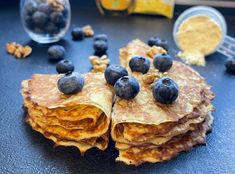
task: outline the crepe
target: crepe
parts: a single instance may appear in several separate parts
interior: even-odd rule
[[[106,83],[103,74],[99,73],[88,73],[84,74],[85,84],[81,92],[73,95],[63,95],[57,88],[57,81],[60,75],[47,75],[37,74],[33,75],[32,79],[23,81],[22,84],[23,88],[22,93],[24,100],[24,106],[26,107],[28,114],[26,120],[31,126],[35,130],[43,134],[46,138],[50,139],[56,143],[56,145],[69,146],[75,146],[80,149],[82,154],[87,150],[93,147],[96,147],[102,150],[106,150],[108,143],[111,109],[112,107],[113,93],[110,87]]]
[[[167,105],[156,102],[152,95],[151,85],[144,82],[142,73],[132,72],[129,67],[129,60],[134,56],[143,56],[149,58],[151,65],[149,73],[157,73],[152,65],[153,59],[147,55],[151,48],[147,45],[139,40],[135,40],[120,50],[120,61],[123,66],[127,68],[129,74],[137,78],[140,85],[140,92],[133,100],[124,100],[118,97],[117,97],[113,106],[111,134],[113,139],[116,143],[116,148],[119,149],[119,154],[118,161],[122,161],[128,164],[138,165],[145,162],[159,162],[165,159],[169,159],[181,151],[189,149],[194,145],[200,143],[189,136],[188,137],[189,132],[203,134],[207,132],[196,129],[199,125],[207,127],[211,124],[211,121],[205,121],[214,109],[210,101],[214,98],[214,94],[211,92],[210,87],[200,75],[196,71],[180,62],[174,61],[172,68],[167,72],[167,76],[176,81],[179,87],[179,95],[176,101],[172,104]],[[184,143],[180,138],[177,143],[181,145],[185,148],[175,148],[175,145],[168,146],[172,139],[178,136],[183,137],[185,134],[188,138]],[[168,154],[164,153],[159,153],[159,149],[166,148],[171,148],[172,153]],[[140,151],[142,153],[132,153],[133,149],[136,151]],[[158,72],[159,76],[164,76],[164,74]],[[188,146],[186,142],[192,142]],[[146,152],[149,156],[143,156]],[[202,136],[203,142],[205,136]],[[158,155],[150,155],[152,154],[160,154]]]

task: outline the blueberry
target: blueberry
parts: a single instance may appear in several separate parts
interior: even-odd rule
[[[94,41],[101,40],[105,41],[106,43],[108,40],[108,36],[105,34],[97,34],[96,36],[95,34]]]
[[[69,73],[65,75],[58,80],[57,84],[59,91],[60,91],[65,94],[75,94],[81,91],[84,85],[84,81],[85,81],[83,76],[76,72],[71,72],[73,73]]]
[[[143,74],[147,73],[150,67],[150,60],[146,58],[139,56],[135,56],[134,58],[133,56],[129,62],[129,65],[132,71],[135,72],[142,72]]]
[[[47,14],[46,14],[43,12],[38,11],[34,13],[32,17],[33,20],[35,25],[36,26],[40,28],[44,27],[47,22],[48,22],[48,18]]]
[[[82,29],[83,28],[76,27],[75,29],[74,27],[71,33],[73,40],[83,40],[84,38],[84,33]]]
[[[230,74],[235,74],[235,59],[230,59],[232,58],[228,59],[227,58],[225,65],[227,72],[232,73]]]
[[[127,76],[128,74],[127,70],[123,67],[119,65],[111,65],[107,67],[104,73],[105,77],[106,80],[108,84],[113,85],[115,84],[118,79],[124,76]]]
[[[50,14],[52,10],[51,6],[45,3],[41,3],[38,7],[38,11],[42,12],[48,15]]]
[[[24,21],[27,28],[28,29],[33,30],[34,26],[34,24],[33,20],[30,16],[26,16]]]
[[[32,1],[28,1],[26,4],[25,2],[24,9],[27,15],[31,16],[36,10],[36,4]]]
[[[67,73],[75,71],[74,70],[74,66],[72,62],[68,60],[61,60],[61,61],[57,63],[56,68],[57,72],[60,73]]]
[[[155,99],[157,101],[163,104],[170,104],[176,100],[178,96],[178,86],[176,82],[170,78],[168,77],[164,77],[159,79],[153,84],[152,90],[153,96]]]
[[[95,51],[96,56],[97,55],[101,55],[105,54],[108,48],[108,45],[106,41],[100,40],[96,40],[98,41],[94,41],[93,47]]]
[[[59,28],[53,23],[51,22],[47,24],[45,28],[46,32],[50,34],[57,34],[59,32]]]
[[[64,17],[62,12],[52,12],[50,16],[50,20],[54,23],[60,26],[62,25],[63,27],[65,22]]]
[[[163,48],[167,51],[169,49],[168,44],[169,43],[165,40],[163,40],[157,37],[151,37],[150,39],[149,37],[148,44],[150,46],[158,46]]]
[[[65,54],[66,52],[64,47],[59,45],[54,45],[50,47],[49,47],[48,51],[48,55],[50,60],[59,60],[64,58],[65,56]]]
[[[138,81],[133,77],[129,76],[125,76],[123,77],[122,77],[116,82],[114,86],[115,94],[121,98],[124,99],[129,100],[127,99],[132,99],[137,96],[137,93],[138,95],[140,89]]]
[[[173,61],[171,56],[167,54],[158,54],[154,56],[154,62],[153,60],[154,67],[160,71],[160,72],[164,72],[169,70],[172,67]]]

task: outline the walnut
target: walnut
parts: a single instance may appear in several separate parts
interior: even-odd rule
[[[82,28],[82,29],[86,37],[92,37],[94,35],[94,31],[90,25],[87,25]]]
[[[54,10],[59,12],[64,10],[64,5],[60,2],[57,0],[48,0],[48,3]]]
[[[144,83],[147,84],[152,84],[158,79],[168,75],[168,73],[166,72],[160,72],[158,71],[160,70],[156,69],[152,71],[147,73],[148,74],[144,74],[142,78]]]
[[[97,65],[103,64],[107,65],[111,62],[110,61],[107,56],[108,55],[104,55],[101,57],[95,56],[91,56],[89,57],[91,65],[92,63],[92,65],[96,65],[99,64]]]
[[[22,58],[24,53],[24,47],[22,46],[18,46],[20,47],[17,47],[14,53],[15,57],[18,58]]]
[[[108,55],[104,55],[101,57],[95,56],[91,56],[89,57],[90,61],[90,63],[91,63],[93,67],[92,72],[104,72],[107,66],[110,62],[110,61],[107,56]]]
[[[28,56],[32,53],[32,48],[31,47],[26,45],[24,48],[23,58],[27,57]]]
[[[32,51],[32,48],[28,46],[25,46],[25,47],[19,44],[17,44],[14,42],[10,43],[7,43],[6,45],[6,49],[9,54],[13,55],[17,58],[24,58],[30,55]]]
[[[157,54],[165,54],[168,52],[166,50],[161,47],[156,46],[152,46],[147,52],[147,55],[151,58],[155,58],[153,57]]]
[[[160,77],[160,75],[158,71],[158,70],[153,71],[155,72],[150,72],[146,74],[144,74],[142,78],[144,83],[148,84],[152,84],[154,81]]]
[[[14,53],[16,49],[16,43],[14,42],[10,43],[7,43],[6,45],[6,49],[9,54],[14,54]]]

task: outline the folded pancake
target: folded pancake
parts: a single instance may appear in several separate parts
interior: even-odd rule
[[[45,75],[37,74],[33,75],[32,79],[23,81],[22,84],[23,88],[22,93],[24,100],[24,105],[28,113],[26,120],[31,126],[35,130],[43,134],[47,138],[55,142],[56,145],[69,146],[75,146],[80,149],[81,153],[83,153],[87,150],[93,147],[96,147],[102,150],[106,149],[108,144],[108,140],[111,110],[112,106],[113,94],[111,88],[107,85],[102,73],[88,73],[84,75],[85,81],[85,85],[81,92],[71,95],[63,95],[57,88],[57,82],[60,75]]]
[[[124,100],[117,97],[113,105],[111,135],[116,144],[116,148],[119,149],[119,156],[116,160],[131,164],[138,165],[145,162],[158,162],[169,159],[181,151],[187,150],[194,145],[204,142],[205,135],[199,138],[199,135],[206,133],[207,128],[205,132],[197,127],[210,127],[211,121],[205,121],[208,120],[212,120],[209,115],[214,109],[211,103],[214,96],[206,82],[198,73],[188,66],[176,61],[174,61],[172,68],[167,72],[167,76],[176,81],[179,87],[179,95],[176,101],[172,104],[167,105],[156,102],[152,95],[151,85],[144,82],[144,76],[140,73],[131,71],[129,67],[129,60],[135,55],[147,57],[151,62],[149,73],[158,73],[159,77],[165,75],[156,71],[152,65],[152,58],[148,56],[148,53],[151,48],[147,45],[139,40],[135,40],[126,47],[120,50],[120,61],[123,66],[127,68],[129,74],[137,78],[140,85],[140,92],[133,100]],[[192,138],[190,134],[198,135],[198,138],[204,141],[197,141],[196,138]],[[170,144],[175,137],[179,137],[174,145]],[[163,153],[164,149],[169,149],[172,153]],[[176,144],[182,146],[182,148],[175,148]],[[159,149],[163,149],[163,151],[159,151]],[[186,135],[187,140],[184,139]]]

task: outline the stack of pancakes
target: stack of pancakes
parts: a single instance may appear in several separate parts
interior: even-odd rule
[[[120,50],[120,63],[129,70],[129,74],[137,78],[140,84],[140,91],[136,98],[132,100],[124,100],[117,97],[113,107],[111,136],[116,143],[116,147],[119,151],[119,156],[116,160],[131,164],[138,165],[145,162],[158,162],[170,159],[179,153],[179,152],[188,150],[195,145],[205,143],[206,132],[209,130],[213,120],[211,114],[214,109],[211,103],[214,96],[204,79],[195,71],[189,67],[179,62],[174,61],[172,68],[166,73],[157,72],[152,65],[153,58],[148,56],[148,53],[151,48],[147,45],[139,40],[135,40],[126,47]],[[168,105],[159,103],[154,100],[151,89],[151,85],[144,82],[144,75],[137,72],[131,72],[129,65],[129,60],[136,55],[146,57],[151,61],[151,66],[148,74],[157,73],[159,77],[166,76],[175,80],[179,87],[179,95],[177,99],[174,103]]]
[[[46,138],[50,139],[56,143],[56,145],[71,146],[77,146],[82,154],[87,150],[93,147],[96,147],[102,150],[106,149],[108,143],[110,118],[113,98],[113,94],[108,85],[107,85],[102,73],[89,73],[84,75],[85,83],[83,90],[77,94],[73,95],[63,95],[57,88],[57,81],[60,75],[38,75],[40,74],[33,75],[32,79],[23,81],[22,84],[23,88],[22,93],[24,100],[24,106],[26,107],[28,115],[26,119],[33,129],[43,134]]]

